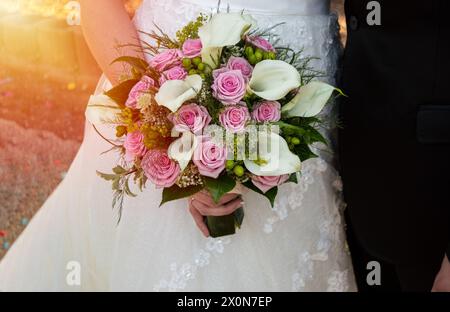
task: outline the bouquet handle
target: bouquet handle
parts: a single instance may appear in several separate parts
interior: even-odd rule
[[[216,238],[236,234],[236,229],[240,228],[244,218],[244,211],[243,207],[240,207],[231,214],[224,216],[209,216],[205,217],[205,223],[207,226],[211,237]],[[233,190],[228,193],[233,194],[237,194],[242,195],[244,191],[242,184],[237,184]]]

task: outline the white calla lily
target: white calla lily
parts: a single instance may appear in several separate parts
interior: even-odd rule
[[[249,83],[249,90],[253,93],[264,99],[273,101],[278,100],[286,96],[291,91],[297,88],[301,85],[301,76],[297,69],[293,66],[283,61],[277,60],[264,60],[256,65],[253,72],[252,77]]]
[[[291,152],[286,141],[281,136],[274,132],[263,131],[258,133],[258,141],[259,149],[257,161],[248,159],[244,160],[246,168],[252,173],[259,176],[276,176],[298,172],[301,170],[301,162],[298,156]]]
[[[107,122],[109,123],[115,120],[118,113],[120,113],[120,109],[118,106],[111,98],[104,94],[100,94],[98,95],[94,95],[90,97],[85,114],[86,119],[92,124],[95,125],[101,124]]]
[[[200,91],[202,86],[202,78],[198,75],[192,75],[183,80],[169,80],[164,83],[160,88],[158,93],[156,94],[155,99],[159,105],[167,107],[170,111],[175,112],[182,106],[185,102],[195,98]]]
[[[198,33],[202,43],[202,61],[213,68],[217,68],[219,64],[219,60],[223,47],[230,46],[237,44],[248,31],[255,22],[250,16],[239,13],[219,13],[212,16],[210,20],[206,24],[199,28]]]
[[[185,169],[191,160],[195,150],[198,144],[198,138],[194,134],[188,131],[182,133],[182,136],[173,142],[171,144],[168,149],[168,156],[172,159],[177,161],[182,171]]]
[[[317,81],[313,81],[304,86],[301,87],[297,95],[287,104],[282,108],[282,112],[288,117],[311,117],[315,116],[320,113],[330,98],[332,94],[335,89],[335,87],[325,83]]]

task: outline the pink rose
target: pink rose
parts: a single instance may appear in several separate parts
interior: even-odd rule
[[[183,67],[179,66],[175,66],[163,72],[159,80],[160,85],[164,84],[167,80],[184,80],[187,76],[187,72]]]
[[[230,69],[226,67],[223,67],[213,70],[212,75],[213,75],[213,79],[216,80],[219,76],[220,75],[222,74],[230,71]]]
[[[160,72],[163,72],[168,69],[175,66],[181,65],[181,60],[183,56],[182,52],[180,50],[176,49],[170,49],[156,55],[152,58],[150,62],[150,66]]]
[[[197,57],[201,55],[202,47],[202,43],[200,39],[187,39],[184,43],[182,49],[184,56],[185,57],[189,58],[193,58]]]
[[[252,113],[252,117],[255,121],[260,122],[275,122],[280,120],[281,116],[281,105],[279,102],[275,101],[264,101],[256,104],[253,109]]]
[[[155,87],[155,81],[151,78],[147,76],[143,76],[141,80],[132,88],[130,92],[127,100],[125,104],[128,107],[135,109],[140,96],[145,93],[149,91],[151,87]]]
[[[289,175],[273,176],[259,176],[253,175],[251,179],[253,184],[264,193],[265,193],[274,187],[281,185],[286,182],[289,178]]]
[[[147,150],[144,144],[144,134],[139,131],[133,131],[135,132],[128,133],[126,136],[124,144],[125,152],[126,150],[125,157],[126,161],[133,161],[137,157],[142,157],[147,151]]]
[[[164,187],[169,187],[173,186],[176,182],[181,172],[179,164],[169,158],[167,152],[160,150],[149,150],[145,155],[142,160],[141,165],[147,178],[159,188]]]
[[[271,43],[262,37],[258,36],[247,36],[246,39],[247,42],[251,44],[257,48],[259,48],[264,51],[269,52],[274,52],[276,51],[274,47],[273,47]]]
[[[200,134],[203,129],[211,122],[211,118],[206,108],[203,106],[193,103],[184,105],[176,112],[169,115],[169,119],[174,125],[174,129],[180,132],[186,131],[190,131],[196,134]]]
[[[213,92],[213,96],[224,104],[227,105],[231,105],[239,103],[246,94],[246,80],[240,70],[227,70],[222,69],[216,70],[213,76],[215,76],[213,85],[212,86]]]
[[[194,157],[193,162],[197,166],[199,171],[201,175],[213,178],[217,178],[223,170],[224,170],[227,156],[226,149],[214,143],[211,139],[207,137],[203,137],[202,141],[198,145],[194,153]]]
[[[241,105],[228,106],[219,114],[219,120],[223,127],[228,131],[234,133],[241,132],[245,130],[246,123],[250,120],[250,115],[247,106],[245,104]]]
[[[233,70],[240,70],[243,76],[248,80],[250,79],[253,71],[253,67],[251,65],[245,58],[232,56],[228,61],[227,66],[228,69]]]

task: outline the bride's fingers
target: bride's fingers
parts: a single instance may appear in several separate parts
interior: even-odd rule
[[[204,219],[200,212],[192,205],[192,203],[191,202],[189,209],[190,212],[194,220],[194,221],[199,229],[205,237],[209,237],[209,231],[205,223],[204,224]]]
[[[210,194],[202,191],[194,195],[193,197],[195,200],[196,201],[200,202],[208,206],[212,206],[216,205],[213,200]]]
[[[241,196],[238,194],[226,194],[220,199],[219,204],[220,205],[224,205],[232,201],[233,200],[234,200]]]
[[[243,206],[243,202],[241,198],[238,198],[234,200],[224,205],[223,205],[216,207],[209,207],[205,205],[202,203],[195,201],[193,203],[194,206],[202,215],[207,216],[224,216],[232,214],[234,211]]]
[[[203,216],[207,216],[211,214],[208,214],[208,213],[210,209],[214,209],[212,207],[200,201],[195,198],[192,202],[191,204],[195,210],[196,210]]]
[[[196,201],[199,201],[209,207],[218,207],[227,203],[235,199],[241,195],[237,194],[226,194],[222,197],[218,203],[214,202],[210,194],[206,191],[206,193],[202,191],[202,192],[197,193],[194,197]]]

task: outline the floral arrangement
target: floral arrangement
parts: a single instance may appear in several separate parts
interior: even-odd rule
[[[132,66],[131,73],[119,84],[104,94],[91,97],[86,114],[92,124],[111,123],[116,127],[116,140],[108,140],[121,154],[121,161],[110,174],[97,173],[103,178],[112,182],[114,193],[113,207],[118,206],[121,212],[124,195],[137,196],[130,190],[129,179],[133,180],[142,190],[148,181],[158,188],[162,188],[162,203],[191,196],[205,188],[217,203],[224,194],[234,191],[237,186],[244,186],[266,197],[273,206],[279,185],[289,182],[296,182],[303,161],[316,156],[310,148],[311,144],[327,142],[317,129],[321,121],[317,116],[337,89],[314,79],[318,75],[308,66],[310,58],[302,57],[301,51],[294,51],[287,47],[275,47],[267,31],[259,31],[252,17],[242,13],[218,13],[208,17],[202,15],[177,32],[176,38],[170,38],[161,29],[147,34],[150,42],[143,42],[145,52],[151,55],[150,61],[126,56],[118,58],[115,62],[125,62]],[[239,209],[231,216],[205,218],[212,237],[233,234],[243,221],[243,209]]]

